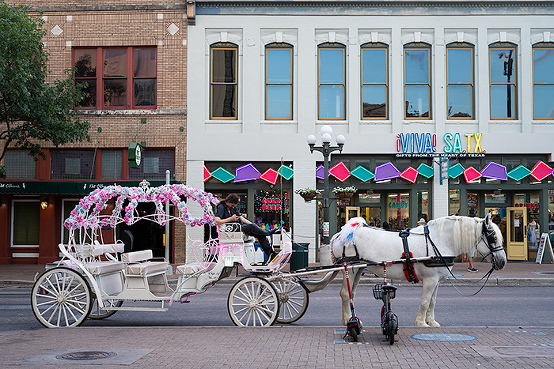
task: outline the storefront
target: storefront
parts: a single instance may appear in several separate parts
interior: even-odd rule
[[[338,232],[345,223],[352,217],[363,217],[370,226],[386,228],[392,230],[399,230],[416,226],[418,220],[422,217],[431,218],[432,179],[432,158],[400,158],[390,155],[335,155],[332,159],[329,179],[332,200],[330,213],[336,216],[331,215],[330,224],[330,235]],[[351,197],[338,197],[332,190],[337,187],[353,187],[357,190]],[[346,179],[338,175],[333,175],[333,169],[343,165],[350,170]],[[323,209],[320,201],[318,208],[319,225],[323,223]],[[318,177],[317,189],[323,189],[323,180]],[[380,173],[380,169],[385,169],[386,173]]]
[[[244,217],[265,229],[272,229],[282,225],[285,229],[289,230],[291,226],[291,195],[293,171],[291,163],[265,162],[239,163],[218,162],[205,162],[205,190],[212,193],[220,199],[224,199],[229,194],[236,194],[239,198],[238,209]]]
[[[59,257],[58,243],[68,243],[68,232],[62,223],[68,218],[70,213],[79,202],[81,198],[95,189],[116,184],[123,186],[138,186],[139,181],[92,182],[88,181],[2,181],[0,185],[0,235],[0,260],[1,264],[14,263],[46,263],[56,261]],[[147,224],[123,225],[114,230],[109,228],[102,231],[103,240],[108,243],[118,239],[130,244],[133,250],[153,249],[156,256],[164,257],[164,229],[145,221]],[[147,213],[151,204],[140,204],[139,212],[143,215]],[[113,209],[113,199],[102,212],[110,213]],[[164,185],[164,181],[150,181],[151,186]]]
[[[552,219],[554,208],[554,180],[550,174],[552,170],[547,164],[547,157],[540,155],[486,155],[481,158],[455,159],[450,159],[449,200],[449,214],[483,217],[490,212],[493,216],[493,221],[499,225],[504,237],[504,246],[509,260],[535,260],[540,238],[541,232],[548,232]],[[473,180],[468,181],[461,171],[472,167],[485,174]],[[485,176],[488,171],[487,167],[495,166],[499,170],[495,176]]]

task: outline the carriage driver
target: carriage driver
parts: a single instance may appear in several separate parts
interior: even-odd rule
[[[272,234],[279,233],[281,229],[277,228],[270,231],[263,229],[242,216],[236,207],[238,203],[238,196],[235,194],[229,194],[226,198],[218,203],[215,214],[215,222],[217,226],[227,223],[235,223],[237,228],[232,230],[241,230],[244,234],[256,237],[267,258],[264,263],[265,265],[274,258],[277,254],[270,245],[266,237]]]

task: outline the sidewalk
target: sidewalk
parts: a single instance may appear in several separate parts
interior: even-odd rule
[[[491,286],[495,285],[504,286],[554,286],[554,264],[537,264],[533,262],[520,262],[510,261],[501,271],[495,271],[489,279],[487,285]],[[35,276],[45,271],[45,265],[39,264],[8,264],[6,265],[0,265],[0,287],[31,287],[34,282]],[[486,263],[476,262],[474,266],[478,269],[478,273],[471,273],[467,271],[467,263],[454,263],[452,271],[456,279],[450,278],[454,284],[458,284],[471,283],[482,278],[486,272],[490,269],[490,264]],[[239,268],[238,276],[235,270],[231,276],[218,283],[234,283],[239,279],[250,274]],[[371,284],[378,283],[381,279],[363,277],[360,283],[367,283]],[[400,281],[394,280],[395,285],[407,285],[420,286],[420,284],[412,284],[405,281]],[[331,283],[341,283],[340,275]],[[174,275],[168,278],[170,279],[178,278]],[[317,279],[317,275],[309,278],[312,279]],[[317,264],[310,264],[310,266],[317,266]]]

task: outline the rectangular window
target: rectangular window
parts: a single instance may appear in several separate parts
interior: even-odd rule
[[[447,51],[447,105],[448,119],[474,119],[474,56],[473,46],[469,44],[460,43],[448,44]]]
[[[157,54],[155,48],[100,48],[74,49],[73,54],[76,84],[80,85],[85,94],[85,98],[81,103],[81,109],[126,109],[145,108],[154,109],[156,105],[156,91],[157,65],[156,60]]]
[[[319,101],[318,105],[319,109],[318,119],[322,120],[327,119],[345,119],[345,93],[346,89],[345,70],[345,46],[337,43],[327,43],[319,46],[318,53],[318,97]]]
[[[122,179],[122,150],[102,150],[102,179]]]
[[[53,150],[51,154],[51,179],[95,179],[94,156],[94,150]]]
[[[366,44],[362,46],[361,53],[361,77],[362,119],[388,119],[388,47],[383,44],[375,43],[373,44]]]
[[[554,119],[554,43],[540,43],[533,46],[533,95],[534,119]]]
[[[33,246],[38,247],[39,243],[40,217],[40,202],[37,200],[15,200],[13,203],[13,217],[12,240],[12,247],[26,247]]]
[[[211,74],[210,83],[211,87],[210,96],[210,119],[237,119],[237,66],[238,68],[237,55],[238,48],[235,44],[229,43],[218,43],[211,46]]]
[[[489,50],[490,72],[490,103],[491,119],[516,119],[516,103],[517,99],[516,92],[516,49],[515,45],[504,43],[491,44]]]
[[[27,151],[21,150],[8,150],[6,152],[4,161],[6,174],[6,179],[36,179],[36,163],[33,157],[29,155]]]
[[[287,44],[274,43],[266,46],[266,119],[292,120],[292,101],[293,87],[292,83],[293,77],[293,47]]]
[[[414,43],[405,45],[404,52],[404,65],[405,71],[404,75],[405,81],[405,119],[430,119],[431,79],[430,44]]]
[[[171,174],[175,174],[175,156],[173,150],[144,150],[142,153],[142,163],[140,168],[133,168],[129,167],[128,172],[128,179],[165,179],[166,170],[170,170]]]

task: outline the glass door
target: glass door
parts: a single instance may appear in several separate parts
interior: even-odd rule
[[[528,260],[526,231],[527,217],[527,209],[520,207],[507,207],[507,258],[513,260]]]

